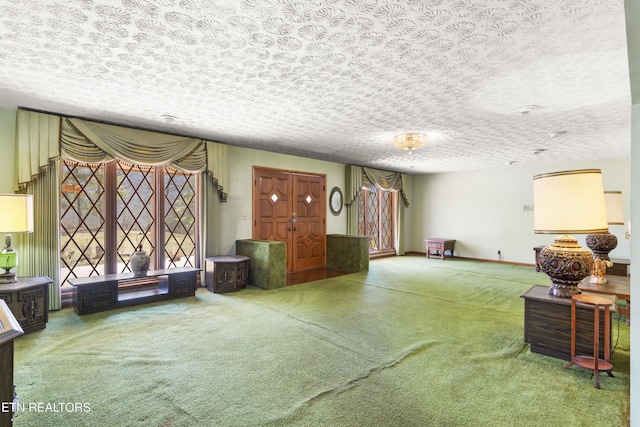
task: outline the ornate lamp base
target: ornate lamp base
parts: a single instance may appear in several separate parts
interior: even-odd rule
[[[617,237],[607,232],[605,233],[593,233],[586,236],[585,241],[587,246],[593,251],[595,260],[594,268],[591,275],[590,283],[605,284],[607,281],[606,272],[606,268],[613,266],[609,257],[609,252],[617,247]]]
[[[540,251],[538,262],[541,271],[545,272],[551,279],[552,283],[549,293],[554,296],[570,298],[574,295],[580,293],[578,286],[583,279],[591,274],[592,267],[594,262],[593,255],[590,251],[580,246],[575,238],[569,235],[562,235],[557,237],[551,245],[547,246]]]
[[[0,284],[12,283],[17,281],[16,274],[7,270],[7,271],[1,274],[0,275]]]

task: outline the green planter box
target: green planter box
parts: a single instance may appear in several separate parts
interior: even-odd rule
[[[248,280],[249,284],[265,289],[271,289],[282,288],[286,286],[286,250],[285,243],[265,240],[245,239],[236,241],[236,254],[249,257]]]
[[[356,236],[335,234],[331,234],[326,236],[327,258],[327,268],[332,269],[353,272],[368,271],[369,267],[369,238],[365,236]]]

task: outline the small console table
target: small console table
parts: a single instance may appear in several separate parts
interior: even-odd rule
[[[571,309],[572,299],[550,295],[548,286],[536,286],[532,287],[521,296],[524,300],[524,341],[530,344],[530,351],[568,361],[571,357],[572,330]],[[593,354],[594,346],[594,327],[593,323],[594,315],[594,307],[579,303],[576,308],[575,322],[576,340],[576,350],[578,354]],[[599,344],[600,355],[604,355],[606,341],[608,346],[611,335],[605,336],[604,315],[599,318],[600,324],[599,331],[600,335]]]
[[[134,277],[133,273],[112,274],[108,275],[69,279],[69,283],[74,287],[74,306],[76,313],[80,315],[142,304],[191,296],[195,296],[197,280],[197,275],[200,269],[183,267],[179,268],[154,270],[148,271],[146,277],[157,281],[157,286],[137,291],[130,291],[124,292],[119,289],[119,282],[134,279],[141,279],[141,277]]]
[[[446,255],[445,254],[448,249],[449,252],[449,256],[452,257],[454,256],[454,249],[456,240],[451,239],[435,238],[430,238],[425,240],[426,244],[426,254],[427,258],[438,258],[444,260]]]
[[[215,293],[232,292],[244,289],[247,282],[249,257],[245,256],[236,255],[234,256],[218,256],[205,259],[205,279],[208,290]]]
[[[34,277],[20,277],[17,281],[12,283],[0,284],[0,299],[5,301],[22,328],[25,334],[44,329],[48,320],[49,302],[49,286],[52,282],[51,278],[44,276],[38,276]]]

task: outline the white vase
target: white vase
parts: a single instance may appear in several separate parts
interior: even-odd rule
[[[149,269],[150,263],[150,256],[143,250],[141,244],[134,253],[130,256],[130,260],[129,264],[130,268],[136,278],[137,277],[146,276]]]

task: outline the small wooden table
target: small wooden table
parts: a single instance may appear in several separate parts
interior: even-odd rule
[[[36,276],[34,277],[20,277],[16,282],[4,284],[0,284],[0,299],[5,300],[13,314],[20,324],[25,334],[46,328],[46,323],[48,322],[49,302],[49,287],[53,280],[46,276]]]
[[[245,288],[248,277],[248,269],[249,257],[238,255],[220,256],[205,258],[205,277],[207,289],[211,292],[218,293],[238,291]]]
[[[446,255],[445,254],[446,251],[449,251],[449,256],[454,258],[454,249],[456,240],[451,239],[437,238],[429,238],[425,240],[426,244],[426,254],[427,258],[438,258],[444,260]]]
[[[613,378],[612,370],[613,366],[610,362],[610,320],[611,322],[610,309],[611,301],[605,297],[594,295],[579,294],[572,297],[571,312],[571,358],[565,369],[569,368],[575,364],[581,368],[588,369],[593,371],[595,388],[600,389],[599,376],[599,371],[603,371]],[[576,329],[576,306],[577,302],[593,306],[594,315],[593,350],[590,356],[577,354],[576,347],[577,334]],[[604,310],[604,354],[601,359],[599,353],[600,341],[600,311],[601,306]]]
[[[626,301],[626,308],[617,308],[617,312],[625,315],[627,320],[626,324],[630,325],[630,276],[625,276],[607,275],[607,283],[601,285],[601,284],[590,283],[590,277],[585,278],[579,285],[579,289],[585,292],[597,294],[614,295],[619,299],[622,299]]]

